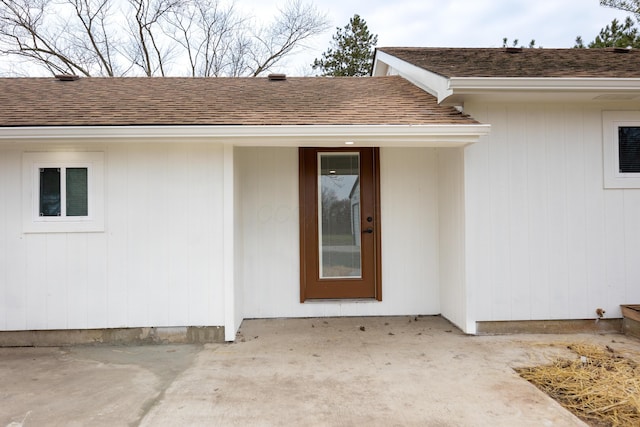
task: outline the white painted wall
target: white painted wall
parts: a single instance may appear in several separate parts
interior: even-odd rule
[[[227,147],[227,150],[232,149],[233,155],[233,222],[234,228],[233,232],[234,246],[234,259],[233,266],[234,270],[233,291],[233,315],[234,319],[232,328],[230,328],[228,322],[225,322],[225,340],[230,341],[235,340],[235,336],[242,323],[244,316],[244,283],[243,279],[244,275],[242,260],[244,256],[244,231],[242,227],[242,202],[240,180],[240,174],[236,155],[237,149],[234,147]],[[225,312],[228,310],[225,306]]]
[[[313,302],[301,304],[299,300],[299,225],[298,196],[298,148],[236,148],[236,159],[239,170],[242,202],[244,314],[246,318],[419,314],[440,314],[440,299],[438,281],[438,173],[437,150],[432,148],[407,149],[403,148],[381,148],[382,243],[383,302]]]
[[[0,146],[0,330],[24,330],[162,326],[224,325],[224,308],[222,254],[222,147],[217,145],[176,143],[156,144],[119,143],[100,145],[94,143],[25,145],[8,143]],[[22,187],[21,182],[22,152],[26,151],[101,151],[105,152],[106,217],[105,233],[88,233],[22,234]]]
[[[465,111],[481,122],[492,124],[491,135],[465,149],[466,228],[467,264],[466,279],[471,320],[518,320],[595,318],[596,307],[605,309],[608,317],[620,317],[619,305],[640,302],[640,189],[603,189],[602,110],[638,109],[638,104],[606,105],[593,102],[580,104],[465,104]]]
[[[464,178],[464,152],[462,148],[438,149],[438,174],[439,190],[438,194],[439,224],[439,260],[440,274],[439,278],[441,298],[441,314],[466,332],[467,311],[465,280],[465,245]]]

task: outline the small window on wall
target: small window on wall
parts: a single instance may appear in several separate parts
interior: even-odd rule
[[[103,153],[89,153],[83,152],[57,153],[27,153],[23,155],[24,180],[23,227],[25,232],[84,232],[104,230],[103,174]]]
[[[619,173],[624,174],[630,173],[635,174],[640,173],[640,126],[618,126],[618,169]]]
[[[88,217],[88,167],[64,167],[62,168],[40,168],[39,187],[39,216],[44,217]]]
[[[609,111],[603,112],[604,174],[604,188],[640,188],[640,112],[628,111],[622,111],[616,112]]]

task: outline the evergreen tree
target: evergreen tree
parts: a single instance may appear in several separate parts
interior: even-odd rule
[[[366,22],[356,13],[343,29],[337,27],[337,32],[332,38],[331,46],[327,51],[323,53],[321,59],[315,59],[312,68],[321,70],[323,76],[364,76],[369,75],[371,71],[374,52],[374,48],[377,43],[377,35],[370,34]]]
[[[623,24],[620,24],[618,20],[614,19],[611,23],[601,30],[600,33],[593,42],[589,43],[588,47],[591,48],[618,47],[625,48],[629,47],[636,48],[640,48],[640,37],[632,19],[628,16]]]
[[[528,48],[535,48],[536,44],[535,39],[532,39],[529,43]],[[503,39],[503,43],[502,47],[507,49],[508,45],[508,39],[509,38],[505,37]],[[518,47],[519,41],[519,39],[514,39],[511,47],[515,47],[514,48]],[[520,47],[524,48],[525,47],[521,45]]]

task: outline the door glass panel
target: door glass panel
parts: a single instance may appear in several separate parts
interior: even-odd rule
[[[359,153],[342,153],[318,153],[318,228],[320,278],[361,278],[362,274],[361,267],[360,203],[360,164]]]

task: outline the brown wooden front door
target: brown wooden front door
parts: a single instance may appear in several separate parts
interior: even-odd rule
[[[379,176],[379,148],[349,148],[341,149],[299,148],[300,211],[301,281],[300,302],[311,299],[334,299],[373,298],[381,300]]]

